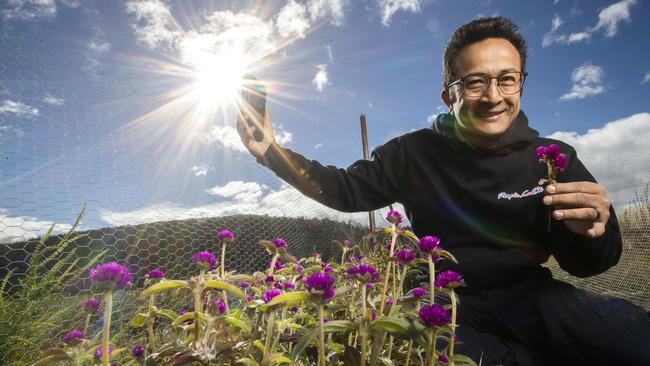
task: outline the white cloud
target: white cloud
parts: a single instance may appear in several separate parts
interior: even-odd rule
[[[27,116],[31,116],[31,117],[39,115],[39,109],[25,104],[21,102],[9,100],[5,100],[0,103],[0,114],[6,114],[11,113],[16,115],[20,117]]]
[[[205,165],[196,165],[191,168],[192,172],[197,176],[206,176],[207,174],[211,169],[209,166]]]
[[[368,224],[368,212],[348,213],[342,213],[327,207],[307,198],[294,188],[283,182],[277,190],[270,190],[267,186],[254,182],[233,181],[225,185],[212,188],[208,193],[227,199],[221,202],[195,207],[185,207],[166,202],[128,212],[100,211],[101,219],[111,225],[131,225],[159,221],[179,220],[214,217],[229,215],[244,214],[268,215],[278,217],[284,217],[325,218],[338,221],[351,221],[364,225]],[[387,208],[375,211],[377,226],[385,226],[382,218],[387,212]],[[403,213],[403,205],[397,204],[393,207]]]
[[[644,84],[648,82],[650,82],[650,71],[648,71],[644,76],[644,77],[641,83]]]
[[[573,82],[571,91],[561,96],[559,99],[563,101],[567,101],[577,99],[582,99],[604,93],[606,89],[602,84],[602,80],[604,76],[604,71],[602,67],[597,66],[586,63],[573,70],[571,78]]]
[[[611,38],[615,36],[618,30],[618,25],[622,22],[630,23],[630,7],[636,4],[636,0],[622,0],[607,7],[600,11],[598,16],[599,20],[597,24],[593,27],[588,27],[585,31],[568,34],[558,34],[557,30],[564,23],[557,13],[553,18],[551,24],[551,30],[543,36],[542,46],[546,47],[555,43],[568,45],[579,42],[589,40],[593,34],[604,29],[606,37]]]
[[[331,19],[331,23],[338,26],[343,24],[345,7],[347,6],[347,0],[309,0],[307,4],[307,8],[309,11],[311,20],[314,21],[320,19],[329,17]]]
[[[320,143],[317,143],[314,147],[314,149],[318,149],[323,146],[323,144],[319,142]]]
[[[636,4],[636,0],[624,0],[613,4],[603,9],[598,15],[599,19],[594,31],[605,29],[605,34],[609,39],[615,36],[618,30],[618,26],[620,22],[630,23],[630,7]]]
[[[284,130],[279,126],[278,127],[276,132],[274,132],[275,134],[276,143],[283,145],[292,141],[292,133]]]
[[[55,17],[57,12],[56,5],[54,0],[6,0],[1,11],[3,19],[16,19],[32,21],[46,20],[50,20]]]
[[[248,151],[242,143],[238,133],[234,127],[228,126],[214,125],[208,132],[200,135],[199,138],[206,143],[220,143],[225,149],[229,149],[244,153]],[[281,145],[288,143],[292,141],[292,133],[285,130],[281,124],[276,124],[274,127],[275,138],[277,143]]]
[[[11,216],[8,210],[0,207],[0,243],[6,243],[17,242],[35,238],[41,236],[47,232],[53,223],[54,222],[39,220],[38,218],[26,216]],[[70,230],[71,225],[65,224],[56,224],[54,232],[56,234]]]
[[[127,13],[135,17],[136,23],[132,25],[138,41],[151,48],[163,47],[161,48],[171,47],[179,33],[175,22],[172,16],[167,4],[159,0],[136,0],[125,3]]]
[[[417,14],[420,10],[420,0],[378,0],[378,5],[380,9],[382,20],[382,24],[385,26],[389,26],[392,17],[396,12],[401,11],[409,11]]]
[[[332,49],[331,45],[326,45],[326,48],[328,56],[329,62],[333,62],[333,56]]]
[[[609,196],[617,207],[625,206],[633,199],[635,190],[642,190],[650,180],[650,144],[646,143],[650,140],[650,113],[640,113],[607,123],[602,128],[592,129],[581,135],[575,132],[556,132],[547,137],[560,140],[570,144],[576,149],[579,157],[598,181],[606,187]]]
[[[43,102],[44,102],[51,105],[58,106],[62,105],[65,103],[65,99],[56,97],[49,94],[45,94],[43,98]]]
[[[305,6],[292,0],[290,0],[281,10],[277,17],[276,26],[279,34],[283,37],[290,37],[295,36],[301,38],[305,38],[305,31],[309,29],[310,25],[307,15],[307,11]]]
[[[318,71],[314,77],[312,81],[312,83],[316,88],[320,93],[324,90],[325,86],[330,84],[329,81],[327,70],[327,65],[325,64],[315,65],[318,69]]]
[[[11,124],[7,124],[9,125],[0,125],[0,139],[4,138],[6,136],[10,138],[14,137],[18,138],[23,137],[25,133],[22,129],[18,128]]]

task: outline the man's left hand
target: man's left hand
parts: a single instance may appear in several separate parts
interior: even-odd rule
[[[553,207],[552,217],[557,220],[563,220],[566,227],[572,232],[592,238],[596,238],[602,236],[605,232],[605,226],[608,221],[610,215],[609,211],[611,204],[606,194],[605,188],[601,185],[596,183],[583,181],[583,182],[558,183],[549,185],[545,190],[546,194],[543,200],[544,204]]]

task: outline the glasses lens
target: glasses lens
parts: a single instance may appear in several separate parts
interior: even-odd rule
[[[516,93],[521,89],[522,79],[522,74],[519,72],[511,72],[502,75],[498,79],[498,84],[501,90],[505,94],[512,94]]]
[[[463,80],[463,87],[466,95],[471,96],[482,96],[487,88],[489,80],[485,77],[479,76],[469,76]]]

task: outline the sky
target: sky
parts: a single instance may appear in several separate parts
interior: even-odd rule
[[[310,201],[255,162],[242,145],[233,127],[239,105],[241,74],[250,72],[268,86],[268,107],[278,143],[324,164],[345,167],[362,157],[359,116],[366,114],[370,149],[404,133],[428,127],[435,116],[448,110],[440,100],[442,55],[447,39],[458,26],[481,16],[505,16],[515,21],[528,43],[527,77],[521,104],[532,125],[543,136],[560,139],[574,146],[585,165],[604,186],[616,207],[621,209],[650,183],[650,52],[646,38],[650,27],[650,4],[641,0],[604,1],[552,0],[538,1],[358,0],[180,1],[5,0],[0,6],[0,242],[14,242],[41,235],[53,222],[59,230],[66,230],[86,202],[88,209],[80,228],[87,229],[157,221],[244,214],[315,217],[366,223],[367,213],[342,214]]]

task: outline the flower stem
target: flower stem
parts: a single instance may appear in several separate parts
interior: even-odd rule
[[[102,337],[102,366],[109,366],[109,349],[110,327],[112,307],[112,296],[113,292],[111,288],[111,290],[106,291],[105,296],[104,313],[104,317]]]
[[[319,365],[325,366],[326,362],[325,350],[324,323],[323,305],[319,304],[318,308],[319,314]]]
[[[225,280],[225,259],[226,243],[222,244],[221,263],[221,274],[222,280]]]
[[[201,275],[194,291],[195,312],[194,313],[194,345],[197,347],[199,338],[199,315],[202,311],[202,305],[201,296],[202,288],[201,279],[203,275],[203,270]]]
[[[271,336],[273,332],[275,324],[275,310],[269,310],[269,312],[267,320],[267,329],[265,342],[263,360],[266,360],[269,355],[270,347],[272,336]]]
[[[153,330],[153,324],[155,320],[153,316],[152,310],[154,306],[155,301],[154,296],[155,298],[155,295],[151,295],[149,299],[149,316],[147,320],[147,327],[150,347],[152,352],[155,350],[156,346],[155,340],[155,336]]]
[[[452,287],[450,296],[451,294],[452,311],[451,322],[452,334],[450,338],[449,349],[449,366],[454,366],[454,362],[453,358],[454,352],[454,348],[456,333],[455,334],[456,326],[456,320],[457,304],[456,295]]]
[[[85,334],[89,333],[88,332],[89,322],[92,314],[90,313],[88,313],[86,317],[85,324],[83,332]]]
[[[435,265],[431,254],[429,254],[428,259],[429,269],[429,273],[430,301],[430,305],[433,305],[435,302],[435,292],[434,294],[435,288]]]
[[[380,310],[379,312],[382,316],[386,299],[386,294],[390,275],[392,267],[395,262],[389,262],[384,275],[384,281],[382,289],[382,293],[380,303]],[[393,256],[394,253],[394,249],[397,237],[396,226],[395,224],[392,224],[391,239],[391,243],[389,255],[389,258]]]
[[[268,270],[268,273],[269,275],[273,275],[275,267],[275,264],[279,255],[279,253],[277,252],[273,255],[272,260],[270,266]]]
[[[366,348],[367,344],[366,324],[367,311],[366,306],[366,287],[363,283],[361,288],[362,294],[361,298],[362,304],[362,316],[360,328],[359,332],[361,337],[361,355],[360,366],[365,366],[366,360],[366,355],[367,351]]]
[[[409,366],[411,355],[412,351],[413,341],[414,340],[410,339],[408,345],[407,353],[406,358],[405,366]]]

